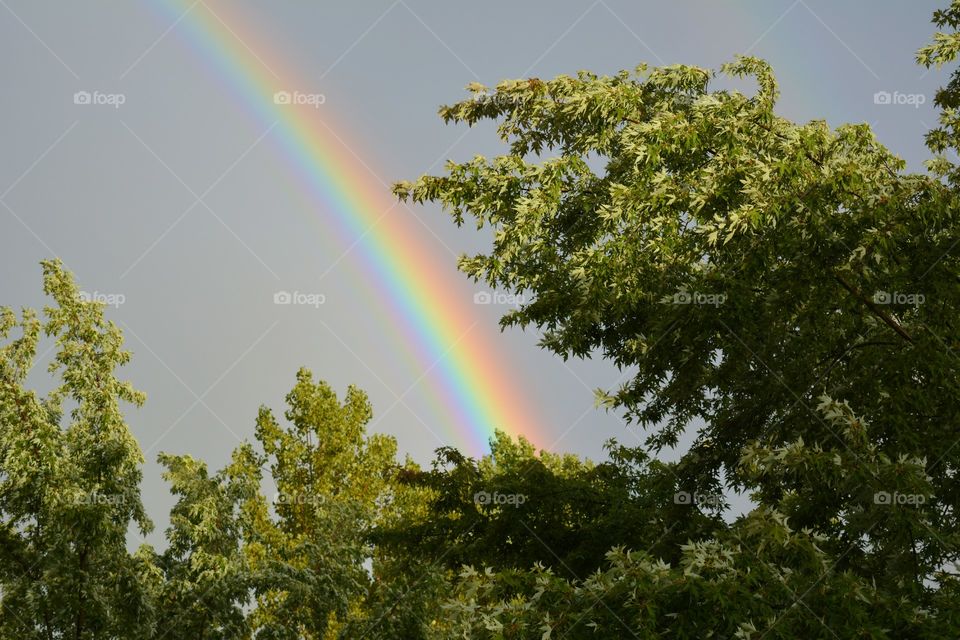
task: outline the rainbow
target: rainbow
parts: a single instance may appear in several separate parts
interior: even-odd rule
[[[233,9],[228,17],[218,6],[215,13],[206,5],[185,0],[158,0],[151,4],[201,60],[263,127],[273,126],[270,137],[315,210],[333,215],[322,223],[332,225],[345,247],[356,244],[347,256],[367,285],[373,288],[376,303],[382,306],[387,331],[394,331],[403,349],[414,358],[430,389],[431,401],[449,423],[442,426],[452,439],[449,443],[475,455],[489,451],[489,440],[495,429],[524,436],[540,447],[544,443],[537,422],[522,396],[520,383],[509,373],[506,355],[487,330],[476,326],[474,307],[454,286],[458,276],[450,259],[439,255],[425,243],[426,230],[410,216],[400,214],[393,196],[343,143],[351,137],[333,122],[328,108],[317,109],[308,105],[276,104],[275,93],[292,92],[304,86],[286,63],[272,55],[272,48],[260,40]]]

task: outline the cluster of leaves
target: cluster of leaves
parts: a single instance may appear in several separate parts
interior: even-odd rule
[[[777,88],[769,69],[759,60],[746,58],[723,68],[730,75],[754,74],[760,87],[755,97],[708,88],[711,73],[694,67],[674,67],[601,78],[586,73],[547,81],[509,81],[496,87],[497,101],[467,100],[441,111],[443,117],[472,124],[484,118],[502,119],[499,129],[512,153],[448,166],[448,174],[396,185],[400,197],[442,203],[460,223],[467,212],[496,231],[492,254],[461,259],[460,267],[473,278],[528,294],[528,302],[502,319],[504,324],[534,325],[544,331],[543,345],[564,357],[601,353],[619,366],[637,368],[630,382],[601,399],[654,430],[650,445],[673,446],[690,423],[705,423],[696,447],[704,471],[733,471],[746,442],[768,434],[784,440],[810,432],[811,400],[821,393],[854,399],[885,423],[900,424],[921,415],[953,415],[958,394],[930,394],[935,406],[925,407],[919,398],[887,393],[891,378],[926,383],[957,364],[941,343],[956,321],[949,304],[956,291],[957,259],[947,252],[958,238],[955,194],[927,176],[898,174],[903,164],[879,145],[866,125],[848,125],[831,132],[822,121],[796,125],[773,114]],[[877,293],[920,294],[929,304],[873,302]],[[925,441],[928,447],[951,433],[945,423]],[[594,173],[586,157],[605,159],[605,172]],[[881,360],[884,369],[862,375]],[[545,149],[557,154],[537,163]]]
[[[82,300],[72,278],[57,261],[44,262],[45,289],[57,304],[46,309],[46,323],[27,309],[19,320],[10,309],[0,309],[0,339],[9,340],[0,353],[0,638],[239,638],[290,639],[330,637],[351,618],[371,589],[372,578],[363,564],[373,555],[367,538],[385,507],[381,501],[395,472],[396,442],[391,438],[364,434],[372,412],[365,393],[351,386],[342,404],[330,387],[302,369],[287,399],[286,428],[264,407],[257,418],[255,445],[242,444],[226,468],[211,475],[205,463],[188,456],[160,455],[176,501],[171,513],[166,550],[159,554],[147,544],[129,554],[125,537],[132,522],[145,534],[152,528],[138,496],[143,456],[121,413],[120,402],[142,404],[144,396],[114,376],[114,369],[130,360],[117,326],[104,320],[102,304]],[[24,387],[43,332],[55,339],[57,351],[50,369],[62,383],[43,398]],[[268,501],[261,488],[267,474],[277,490],[276,500]],[[73,403],[69,424],[64,424],[64,401]]]
[[[351,386],[343,399],[303,369],[288,397],[284,423],[263,407],[256,419],[255,442],[238,446],[226,468],[213,472],[191,456],[160,455],[175,502],[165,550],[126,548],[128,528],[151,529],[139,495],[142,455],[120,412],[122,402],[141,404],[144,396],[114,374],[130,357],[100,304],[81,301],[72,278],[57,261],[44,262],[44,288],[55,304],[38,314],[0,310],[0,638],[426,638],[904,638],[960,638],[960,482],[960,333],[960,170],[945,154],[960,149],[960,72],[937,94],[941,125],[926,138],[935,155],[928,174],[912,174],[861,125],[796,124],[776,115],[777,83],[763,61],[742,57],[720,72],[757,80],[755,95],[713,88],[717,73],[687,66],[503,82],[493,90],[471,84],[472,98],[440,110],[446,122],[496,121],[509,154],[447,165],[446,173],[395,186],[399,197],[442,204],[460,225],[470,216],[494,231],[491,253],[460,259],[463,272],[528,299],[501,323],[540,328],[544,346],[564,358],[600,355],[633,373],[624,387],[598,392],[599,400],[648,430],[643,448],[609,444],[602,464],[544,452],[499,433],[481,460],[441,448],[430,470],[398,461],[394,439],[365,433],[372,411],[365,393]],[[960,0],[934,16],[942,32],[917,55],[926,66],[947,64],[960,52]],[[25,387],[43,333],[56,342],[54,390],[43,396]],[[750,495],[753,509],[732,519],[721,497],[729,489]],[[693,432],[693,445],[673,464],[650,455]]]
[[[121,415],[120,402],[142,403],[145,396],[114,376],[114,368],[129,361],[118,327],[104,320],[101,306],[81,302],[75,285],[55,262],[44,263],[44,290],[57,303],[45,310],[46,322],[41,322],[34,311],[24,310],[20,318],[9,308],[0,309],[0,339],[7,340],[15,330],[21,334],[0,348],[0,587],[3,609],[0,619],[0,638],[119,637],[151,633],[153,612],[151,597],[142,577],[148,566],[143,557],[127,553],[126,536],[131,523],[145,533],[153,528],[139,497],[142,456]],[[56,351],[49,368],[61,382],[43,397],[22,385],[37,359],[37,346],[43,333],[56,338]]]
[[[419,488],[427,504],[426,513],[412,513],[394,523],[382,525],[373,538],[377,546],[427,559],[454,572],[466,564],[497,569],[527,568],[547,557],[568,577],[579,580],[603,566],[607,552],[614,545],[647,550],[653,555],[674,562],[679,556],[679,546],[692,537],[707,535],[723,527],[719,514],[723,503],[719,497],[707,514],[675,499],[679,489],[672,465],[649,459],[642,451],[609,443],[610,461],[597,465],[571,455],[537,454],[533,446],[522,438],[515,442],[500,431],[491,442],[491,453],[479,460],[469,459],[454,449],[440,449],[431,471],[406,470],[396,478],[399,485]],[[719,495],[720,487],[714,487],[708,495]]]
[[[678,556],[670,562],[651,547],[616,545],[587,577],[571,577],[569,567],[544,545],[532,569],[496,568],[492,562],[473,562],[459,573],[454,594],[442,605],[447,616],[436,637],[513,638],[673,637],[684,638],[944,638],[956,636],[960,622],[958,582],[952,575],[934,572],[939,583],[935,589],[908,580],[924,571],[917,567],[928,561],[923,549],[954,532],[930,529],[931,509],[922,505],[892,508],[864,487],[876,475],[881,486],[894,487],[901,495],[929,495],[931,487],[921,459],[888,460],[876,450],[864,421],[845,404],[823,397],[816,410],[842,437],[844,445],[808,445],[801,439],[780,448],[752,444],[741,465],[758,506],[729,525],[712,523],[699,534],[670,542]],[[821,490],[845,507],[834,519],[835,531],[795,526],[797,512],[808,508],[812,490]],[[871,534],[884,545],[863,545],[861,539]],[[696,503],[682,507],[699,515]],[[663,504],[647,514],[665,511]]]

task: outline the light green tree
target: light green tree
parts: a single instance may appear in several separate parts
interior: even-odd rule
[[[143,534],[152,528],[140,500],[142,454],[122,415],[121,402],[141,405],[145,396],[115,376],[115,369],[129,361],[118,327],[104,320],[102,304],[82,300],[74,281],[59,261],[43,262],[44,292],[53,299],[42,322],[32,310],[25,309],[19,319],[10,308],[0,309],[0,340],[7,341],[0,349],[0,609],[0,636],[5,638],[74,639],[150,637],[154,611],[144,579],[151,569],[142,556],[129,555],[125,544],[129,524],[136,524]],[[25,381],[37,358],[37,348],[43,333],[55,340],[55,354],[48,370],[57,377],[53,388],[45,397],[25,387]]]
[[[268,408],[262,408],[257,419],[256,438],[262,447],[269,472],[277,491],[272,513],[262,511],[252,524],[246,550],[257,577],[257,607],[251,619],[258,638],[334,638],[349,617],[356,612],[372,581],[367,567],[373,551],[366,539],[380,512],[379,499],[385,492],[395,462],[396,444],[392,437],[364,433],[373,412],[366,394],[351,385],[342,404],[326,382],[314,382],[311,372],[300,369],[295,387],[288,395],[286,417],[291,426],[283,428]]]

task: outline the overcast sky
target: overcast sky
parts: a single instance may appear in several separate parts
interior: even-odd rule
[[[919,170],[926,155],[921,136],[936,121],[931,96],[944,77],[914,66],[914,53],[932,33],[929,17],[939,2],[792,0],[645,2],[619,0],[446,2],[371,0],[360,2],[203,0],[197,3],[0,0],[0,80],[4,89],[0,118],[0,305],[41,307],[39,260],[57,255],[74,271],[83,289],[123,297],[108,315],[123,327],[135,359],[122,373],[150,398],[144,408],[127,415],[147,455],[143,498],[161,533],[171,501],[154,459],[160,451],[194,454],[220,467],[240,438],[251,438],[258,405],[280,409],[298,367],[307,366],[341,392],[352,382],[369,392],[377,415],[375,430],[397,435],[401,451],[425,462],[440,444],[458,444],[431,405],[430,374],[412,368],[395,334],[385,330],[382,309],[357,292],[357,265],[335,259],[361,237],[332,239],[322,212],[293,187],[279,147],[250,120],[248,111],[185,31],[192,16],[204,12],[257,33],[242,45],[301,74],[304,85],[326,97],[316,117],[336,118],[353,151],[382,182],[413,178],[444,160],[503,152],[489,126],[471,130],[443,125],[436,115],[438,105],[460,99],[466,84],[529,76],[549,77],[582,69],[608,74],[643,63],[718,66],[740,52],[765,57],[774,67],[783,93],[777,111],[791,119],[871,123],[881,141]],[[476,329],[502,344],[501,367],[526,398],[552,448],[600,458],[605,439],[638,442],[618,416],[593,409],[592,389],[613,384],[621,374],[606,362],[563,362],[538,348],[536,332],[498,331],[496,308],[480,306]],[[397,213],[421,218],[424,241],[455,271],[453,252],[483,251],[490,238],[470,228],[458,229],[433,206]],[[319,314],[277,307],[261,293],[280,289],[323,292],[328,302]],[[124,96],[120,105],[74,104],[77,90]],[[480,289],[462,277],[463,296]]]

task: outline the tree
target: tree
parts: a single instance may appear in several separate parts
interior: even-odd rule
[[[396,638],[426,640],[444,615],[438,604],[450,594],[450,580],[454,573],[433,555],[439,549],[433,548],[425,554],[422,541],[407,533],[406,523],[420,523],[431,517],[431,506],[437,495],[431,488],[422,484],[405,480],[419,476],[421,468],[408,458],[403,465],[390,468],[387,475],[388,482],[378,501],[380,508],[376,519],[365,536],[372,549],[371,581],[362,600],[341,629],[338,638],[364,638],[368,640],[391,640]],[[445,548],[452,543],[449,539],[434,539],[434,543]]]
[[[928,163],[928,168],[940,178],[945,178],[954,189],[960,188],[960,172],[956,163],[948,160],[945,151],[960,149],[960,114],[957,110],[960,105],[960,69],[955,69],[951,75],[949,83],[937,92],[934,103],[941,109],[938,127],[928,132],[926,139],[927,145],[936,156]],[[957,0],[952,0],[948,8],[936,11],[933,17],[933,23],[939,28],[948,30],[935,33],[933,42],[920,49],[917,54],[917,62],[927,68],[934,67],[938,69],[954,61],[960,49],[960,4]]]
[[[684,430],[695,429],[697,438],[675,468],[682,485],[698,487],[725,480],[731,488],[751,491],[759,506],[729,531],[695,542],[729,550],[749,527],[764,534],[753,543],[783,559],[793,534],[810,552],[782,565],[799,584],[833,590],[822,613],[860,621],[841,601],[861,594],[874,605],[896,602],[908,614],[886,618],[887,626],[862,626],[866,637],[948,637],[956,634],[960,446],[954,447],[960,415],[958,257],[950,251],[960,240],[957,188],[930,175],[905,173],[903,162],[880,145],[866,125],[845,125],[831,131],[824,122],[792,123],[774,113],[778,87],[766,62],[751,57],[721,67],[724,75],[754,77],[758,87],[754,96],[710,87],[717,74],[697,67],[638,68],[609,78],[590,74],[503,81],[492,92],[477,83],[468,87],[474,97],[440,109],[445,122],[496,121],[508,154],[447,165],[446,173],[395,185],[399,198],[440,203],[460,225],[469,216],[494,231],[491,252],[459,260],[469,277],[525,295],[528,302],[503,316],[502,326],[535,326],[543,331],[542,345],[565,358],[599,354],[635,374],[621,389],[597,392],[599,400],[649,429],[648,445],[655,450],[676,444]],[[940,96],[944,127],[929,138],[936,152],[956,143],[956,77]],[[940,63],[954,59],[960,40],[952,33],[921,53],[922,61]],[[729,603],[728,619],[745,625],[753,605],[745,600]],[[960,3],[936,17],[941,25],[960,26]],[[941,158],[931,166],[952,180],[956,171]],[[788,598],[764,615],[768,622],[791,603]],[[739,579],[759,573],[732,562]]]
[[[283,429],[266,406],[260,409],[255,431],[277,491],[273,515],[262,509],[253,520],[247,542],[247,553],[257,577],[257,607],[251,619],[258,638],[332,638],[361,601],[369,587],[370,576],[365,566],[372,554],[366,539],[379,511],[378,499],[385,490],[396,452],[395,440],[381,435],[365,436],[365,426],[373,416],[366,394],[351,385],[342,404],[326,382],[314,382],[309,370],[300,369],[294,389],[287,395],[289,428]]]
[[[103,304],[83,301],[73,280],[59,261],[44,261],[44,291],[55,303],[44,309],[46,321],[41,322],[34,311],[25,309],[19,320],[10,308],[0,308],[0,340],[6,341],[16,328],[21,334],[0,349],[0,599],[0,636],[12,638],[97,638],[150,637],[154,610],[142,578],[150,571],[142,556],[132,556],[126,549],[126,533],[131,522],[145,534],[152,526],[140,500],[142,454],[122,415],[120,402],[142,405],[144,395],[116,377],[113,370],[129,361],[119,328],[103,319]],[[34,363],[41,332],[55,339],[56,353],[49,369],[59,381],[44,398],[23,386]],[[68,401],[73,407],[66,417],[64,407]]]
[[[245,445],[234,451],[232,463],[225,469],[210,477],[204,463],[189,456],[159,455],[167,470],[163,476],[171,483],[172,492],[180,498],[171,511],[171,524],[167,532],[168,548],[151,560],[157,568],[154,583],[158,605],[157,628],[159,636],[175,628],[177,638],[218,639],[240,639],[250,637],[250,626],[246,611],[256,584],[256,576],[245,553],[245,542],[254,514],[266,507],[260,491],[260,462],[250,445]]]
[[[532,300],[504,317],[503,324],[536,324],[545,330],[544,344],[564,356],[585,356],[597,348],[619,365],[639,368],[631,383],[604,399],[654,430],[652,445],[675,444],[680,433],[696,419],[704,425],[689,456],[690,473],[714,476],[722,469],[733,475],[748,443],[764,437],[783,443],[802,435],[810,441],[836,440],[837,435],[811,410],[819,394],[831,394],[866,411],[892,455],[907,452],[936,461],[940,442],[956,433],[952,423],[934,417],[956,415],[958,395],[950,386],[958,362],[942,345],[957,320],[949,308],[957,296],[954,259],[942,255],[956,235],[957,204],[951,193],[928,177],[896,173],[902,162],[881,149],[865,126],[845,126],[832,133],[821,123],[794,125],[774,116],[775,83],[764,63],[744,58],[725,70],[733,74],[756,73],[761,90],[755,97],[706,89],[711,74],[698,68],[674,67],[602,79],[583,72],[578,79],[503,82],[491,100],[468,100],[442,110],[444,118],[474,122],[482,118],[504,117],[499,131],[511,142],[511,155],[450,165],[448,175],[397,186],[400,197],[441,201],[460,222],[467,211],[497,230],[492,254],[461,260],[464,271],[491,284],[534,293]],[[588,153],[606,157],[606,172],[596,176],[586,163]],[[554,147],[560,156],[530,165],[523,157]],[[934,471],[945,489],[954,460],[947,458]],[[923,420],[924,438],[917,438],[916,421]],[[917,383],[929,383],[928,391],[917,392]]]
[[[760,504],[748,514],[678,545],[679,556],[670,563],[651,550],[613,546],[602,565],[588,577],[572,578],[552,562],[550,550],[531,569],[466,566],[452,582],[454,594],[441,604],[445,614],[433,637],[512,638],[676,637],[681,638],[943,638],[954,637],[960,629],[957,580],[943,576],[938,589],[926,593],[888,582],[886,564],[913,563],[911,539],[902,539],[905,532],[922,529],[923,513],[909,508],[894,511],[882,503],[849,516],[863,533],[882,526],[885,547],[864,555],[852,544],[844,554],[832,551],[837,541],[830,533],[795,527],[786,513],[810,496],[788,490],[775,500],[762,490],[754,496]],[[842,436],[847,446],[823,451],[799,441],[782,448],[752,447],[740,471],[758,486],[816,487],[832,497],[856,487],[870,471],[860,461],[913,495],[924,495],[931,487],[919,460],[884,460],[869,441],[866,426],[847,406],[824,398],[815,410]],[[867,565],[859,570],[843,567],[840,562],[847,553]],[[699,509],[696,501],[685,504],[690,511]],[[919,539],[930,538],[933,532],[920,534]]]
[[[425,510],[380,527],[373,539],[380,548],[395,549],[441,564],[453,573],[465,565],[503,570],[528,569],[538,562],[551,568],[566,578],[581,579],[600,569],[611,546],[643,549],[668,561],[679,559],[679,546],[692,537],[704,537],[724,527],[718,514],[723,504],[717,485],[710,491],[686,493],[678,484],[672,465],[649,459],[642,451],[608,443],[611,460],[597,465],[570,454],[562,455],[539,452],[521,436],[516,442],[500,431],[491,441],[491,453],[475,461],[450,448],[440,449],[430,472],[408,470],[397,479],[402,484],[425,488]],[[717,499],[703,501],[704,511],[693,509],[680,496],[695,494]]]

